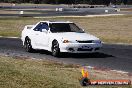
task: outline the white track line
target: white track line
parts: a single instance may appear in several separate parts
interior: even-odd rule
[[[129,72],[118,70],[108,70],[111,71],[123,74],[128,74]],[[96,67],[88,66],[82,66],[88,69],[94,69]]]
[[[9,38],[20,39],[20,37],[10,37],[0,36],[0,38]]]
[[[111,71],[120,73],[127,74],[130,72],[127,72],[119,70],[109,70]]]
[[[103,14],[101,15],[92,15],[80,16],[57,16],[45,17],[33,17],[36,18],[51,18],[64,17],[80,17],[78,18],[83,17],[81,18],[87,17],[85,18],[90,17],[100,17],[113,16],[121,16],[126,14]]]

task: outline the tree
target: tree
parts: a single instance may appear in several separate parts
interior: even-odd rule
[[[111,1],[112,0],[103,0],[103,2],[106,6],[110,6],[109,5]]]
[[[34,2],[33,0],[34,4],[40,4],[41,2],[41,0],[34,0]]]
[[[0,0],[0,2],[10,3],[14,2],[15,3],[32,3],[39,4],[43,3],[52,4],[83,4],[81,3],[88,4],[99,4],[99,5],[103,4],[108,6],[110,3],[110,2],[114,4],[119,4],[124,3],[125,5],[128,4],[132,4],[132,0]]]
[[[123,4],[126,5],[128,1],[129,0],[123,0]]]

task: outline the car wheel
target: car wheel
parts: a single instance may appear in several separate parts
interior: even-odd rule
[[[54,41],[52,45],[52,55],[56,57],[60,55],[59,43],[56,41]]]
[[[32,52],[33,50],[31,43],[31,40],[28,38],[26,38],[24,43],[24,47],[27,52]]]

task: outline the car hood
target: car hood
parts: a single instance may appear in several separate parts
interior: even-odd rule
[[[57,37],[67,40],[98,40],[100,39],[90,34],[84,33],[68,32],[64,32],[66,33],[53,33],[51,34],[55,37]]]

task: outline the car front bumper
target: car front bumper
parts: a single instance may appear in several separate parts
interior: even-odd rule
[[[64,43],[60,45],[60,52],[64,52],[75,53],[88,53],[97,52],[102,46],[102,44],[100,43],[89,43],[91,44],[87,43],[65,43],[67,44]]]

